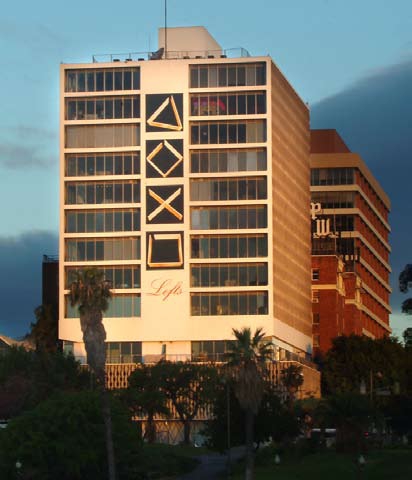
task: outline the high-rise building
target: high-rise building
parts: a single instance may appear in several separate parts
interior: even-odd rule
[[[310,201],[309,182],[309,115],[307,107],[269,57],[251,57],[243,50],[223,50],[203,27],[160,29],[158,51],[148,56],[132,54],[94,58],[92,63],[61,65],[61,140],[60,309],[59,336],[78,358],[85,355],[77,312],[67,301],[68,288],[77,271],[90,267],[101,269],[112,284],[113,297],[103,319],[107,334],[108,363],[120,363],[155,360],[164,357],[177,360],[207,358],[219,359],[232,335],[232,328],[262,327],[275,346],[275,358],[282,359],[310,356],[312,345],[310,286],[310,221],[307,212]]]
[[[313,344],[315,353],[328,351],[334,337],[344,334],[366,335],[376,339],[390,334],[389,317],[390,312],[389,297],[391,290],[389,283],[390,266],[389,261],[390,247],[388,241],[390,229],[388,218],[390,203],[384,191],[358,154],[352,153],[335,130],[311,130],[311,208],[312,230],[312,295],[313,317]]]

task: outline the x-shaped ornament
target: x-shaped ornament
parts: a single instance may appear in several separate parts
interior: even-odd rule
[[[182,192],[182,188],[180,187],[166,199],[164,199],[155,193],[153,190],[149,188],[149,195],[159,203],[159,205],[152,213],[148,215],[148,220],[151,221],[161,212],[165,209],[179,220],[182,220],[183,215],[170,205]]]

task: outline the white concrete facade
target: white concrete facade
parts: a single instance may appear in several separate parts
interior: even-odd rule
[[[230,340],[233,328],[261,327],[280,349],[300,354],[311,353],[310,254],[310,230],[307,212],[309,201],[309,125],[306,107],[268,57],[214,58],[190,58],[61,65],[60,232],[60,305],[59,338],[72,345],[76,356],[84,356],[79,321],[65,302],[69,280],[68,270],[93,266],[110,270],[113,278],[113,297],[119,299],[118,308],[122,316],[111,314],[104,319],[108,342],[139,342],[143,359],[166,353],[176,359],[191,358],[193,342]],[[193,166],[203,151],[209,153],[209,172]],[[282,97],[290,110],[282,121],[283,107],[276,113],[274,106],[277,95]],[[228,82],[214,80],[215,72],[227,71]],[[162,250],[170,247],[173,257],[169,262]],[[217,255],[212,244],[230,251]],[[139,168],[129,168],[129,161],[141,164]],[[276,186],[276,178],[282,178],[282,189]],[[231,249],[236,242],[239,256]],[[219,163],[221,158],[226,159],[223,168]],[[299,155],[299,163],[295,163],[294,155]],[[157,162],[163,154],[162,167]],[[285,163],[276,160],[281,154]]]

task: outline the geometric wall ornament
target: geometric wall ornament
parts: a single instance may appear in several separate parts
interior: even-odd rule
[[[150,94],[146,96],[146,119],[147,123],[146,128],[146,132],[173,131],[181,131],[183,128],[182,122],[183,114],[183,94]]]
[[[151,232],[147,234],[147,268],[150,269],[178,268],[183,268],[183,232]]]
[[[166,185],[162,186],[146,187],[147,222],[151,224],[159,224],[182,223],[183,219],[183,185]]]
[[[147,162],[146,167],[146,178],[156,178],[160,177],[164,178],[171,177],[183,177],[183,140],[160,140],[151,141],[146,141]]]

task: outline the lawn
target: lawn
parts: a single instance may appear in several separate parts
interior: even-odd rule
[[[366,480],[412,480],[412,448],[398,448],[375,451],[365,455],[366,463],[361,472],[355,462],[355,457],[331,452],[311,454],[298,459],[289,458],[281,459],[280,465],[275,465],[274,460],[267,465],[256,467],[255,480],[330,480],[349,480],[353,479]],[[232,480],[240,480],[244,478],[242,471],[238,466]]]

